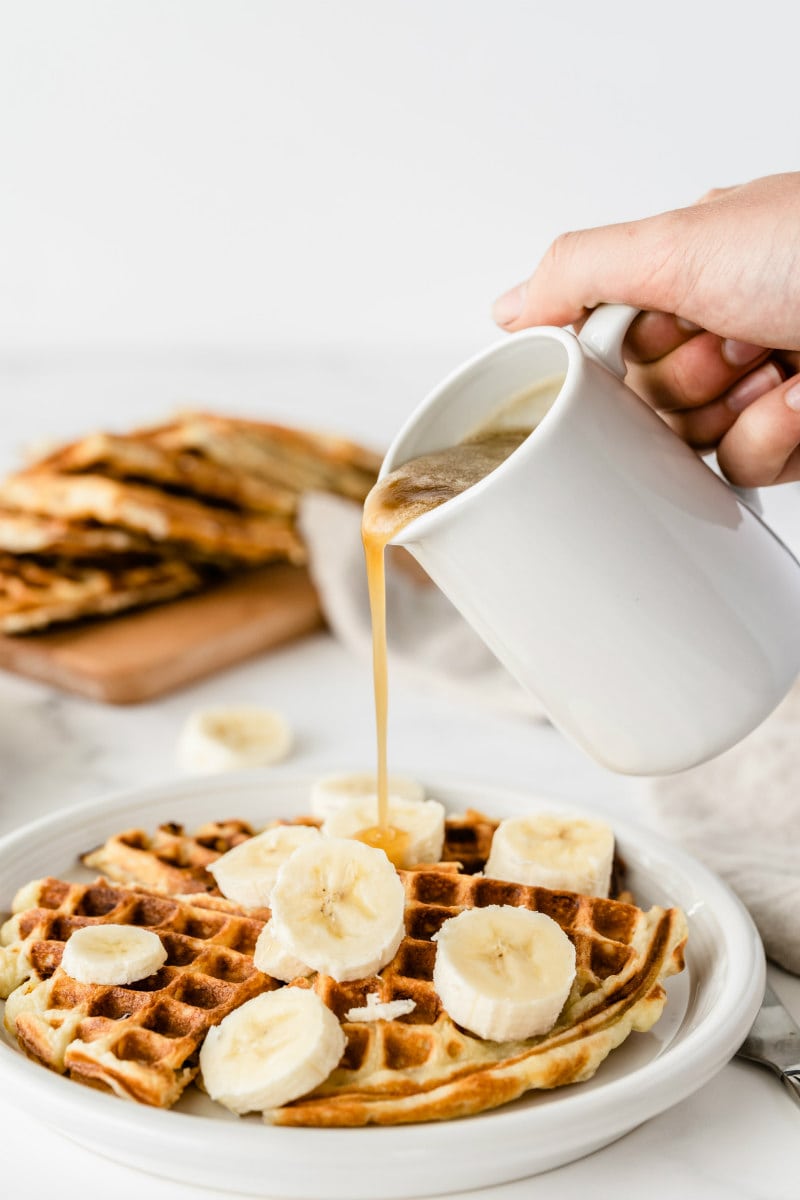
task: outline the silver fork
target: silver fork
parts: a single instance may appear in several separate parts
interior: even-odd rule
[[[749,1034],[737,1052],[738,1056],[767,1066],[779,1076],[797,1103],[800,1104],[800,1029],[767,982],[764,999]]]

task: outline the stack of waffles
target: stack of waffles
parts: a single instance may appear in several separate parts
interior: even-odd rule
[[[342,439],[269,424],[204,413],[188,413],[169,424],[124,435],[95,434],[56,451],[0,483],[0,633],[19,634],[87,616],[113,613],[190,593],[227,573],[276,561],[303,564],[307,553],[295,523],[299,497],[308,490],[330,491],[362,503],[376,477],[381,460],[371,452]]]
[[[481,874],[497,823],[472,811],[447,819],[443,862],[400,872],[405,894],[405,935],[393,959],[374,977],[341,983],[321,973],[282,984],[253,967],[253,947],[270,911],[242,909],[220,896],[208,867],[223,853],[255,832],[241,820],[207,824],[191,835],[175,824],[155,831],[127,830],[86,855],[83,862],[105,876],[88,885],[47,879],[22,889],[0,937],[0,995],[8,997],[4,1022],[27,1053],[58,1072],[151,1105],[171,1106],[198,1073],[198,1051],[208,1030],[247,999],[280,986],[312,988],[339,1019],[347,1042],[344,1056],[327,1080],[312,1092],[263,1115],[273,1124],[323,1126],[390,1124],[460,1117],[498,1106],[530,1091],[586,1080],[631,1032],[650,1029],[666,1003],[663,979],[682,969],[687,926],[680,910],[655,907],[645,912],[623,898],[605,899],[504,882]],[[436,933],[445,921],[468,908],[505,904],[545,913],[559,924],[576,947],[577,974],[557,1024],[545,1035],[515,1042],[486,1041],[462,1029],[445,1013],[432,982]],[[100,923],[134,924],[159,934],[168,956],[158,973],[125,987],[82,984],[67,976],[60,965],[65,943],[77,927]],[[351,1020],[352,1008],[363,1010],[368,998],[414,1000],[412,1011],[392,1019]]]

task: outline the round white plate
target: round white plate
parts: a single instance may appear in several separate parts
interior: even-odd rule
[[[749,1028],[763,995],[765,970],[762,947],[750,917],[726,886],[693,859],[643,830],[614,819],[618,845],[629,869],[629,882],[640,904],[680,905],[689,919],[687,970],[667,983],[668,1005],[651,1033],[631,1035],[588,1082],[528,1096],[502,1108],[464,1120],[390,1128],[336,1129],[271,1128],[255,1116],[236,1118],[192,1087],[172,1111],[155,1110],[77,1085],[25,1058],[5,1030],[0,1038],[0,1078],[4,1092],[30,1113],[90,1149],[131,1166],[178,1181],[258,1195],[339,1200],[409,1197],[492,1185],[536,1174],[595,1151],[698,1089],[731,1058]],[[269,771],[170,783],[92,802],[35,822],[0,840],[0,910],[6,911],[18,886],[47,874],[78,879],[91,877],[77,865],[77,856],[118,831],[176,820],[191,828],[206,820],[239,817],[260,825],[275,817],[307,812],[311,780]],[[455,811],[473,806],[497,817],[531,810],[532,794],[465,782],[427,779],[428,791]],[[547,807],[575,809],[550,800]]]

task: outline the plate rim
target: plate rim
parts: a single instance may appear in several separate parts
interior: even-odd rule
[[[500,1136],[519,1157],[529,1140],[534,1113],[539,1135],[571,1144],[575,1127],[590,1119],[593,1147],[604,1144],[695,1092],[733,1056],[760,1006],[766,972],[763,946],[749,913],[731,888],[691,855],[643,825],[595,806],[551,795],[545,790],[485,782],[479,778],[418,772],[428,794],[466,792],[464,808],[474,803],[474,791],[485,793],[486,807],[542,800],[563,810],[590,811],[609,822],[622,843],[635,843],[641,852],[660,856],[714,900],[713,916],[722,933],[722,943],[714,945],[714,960],[723,964],[727,973],[719,1001],[684,1037],[669,1043],[661,1054],[595,1091],[569,1093],[567,1115],[562,1104],[532,1108],[503,1106],[478,1115],[477,1126],[494,1146]],[[169,1141],[176,1154],[196,1147],[208,1125],[225,1133],[231,1160],[257,1146],[268,1158],[280,1144],[302,1150],[311,1138],[328,1152],[342,1147],[342,1158],[351,1157],[353,1139],[368,1132],[361,1129],[299,1129],[214,1118],[123,1103],[108,1103],[110,1096],[75,1084],[31,1061],[4,1039],[0,1044],[0,1073],[10,1071],[12,1082],[27,1100],[36,1100],[36,1116],[48,1122],[65,1107],[83,1111],[93,1127],[92,1138],[81,1143],[96,1152],[96,1138],[105,1131]],[[144,809],[156,802],[182,801],[219,791],[221,802],[235,804],[237,793],[262,789],[266,811],[279,802],[279,787],[307,788],[325,772],[270,768],[199,777],[173,777],[106,793],[32,820],[0,837],[0,871],[5,857],[45,832],[55,841],[68,829],[131,807]],[[465,1151],[463,1122],[455,1121],[371,1128],[366,1135],[378,1156],[397,1155],[399,1164],[407,1151],[424,1145],[435,1126],[437,1148]],[[534,1165],[494,1177],[496,1184],[541,1169]],[[346,1190],[333,1188],[318,1195],[347,1195]],[[242,1186],[232,1168],[229,1189]],[[275,1193],[286,1196],[303,1194],[303,1188]],[[404,1188],[385,1195],[412,1195]],[[510,1170],[514,1154],[509,1154],[503,1165]],[[570,1157],[578,1158],[589,1150],[580,1149]],[[108,1149],[106,1156],[126,1160]]]

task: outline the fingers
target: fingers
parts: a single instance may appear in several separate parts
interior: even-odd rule
[[[800,378],[794,376],[746,406],[717,446],[717,457],[720,468],[731,482],[739,486],[753,487],[800,480]]]
[[[700,331],[700,327],[664,312],[654,311],[647,311],[640,314],[633,322],[626,337],[623,352],[626,362],[644,364],[657,361],[678,348]]]
[[[713,449],[733,426],[739,415],[745,408],[771,391],[783,381],[784,374],[776,363],[768,361],[741,379],[725,396],[693,409],[663,414],[666,423],[684,440],[697,450],[702,451]]]
[[[625,344],[625,356],[629,366],[625,381],[653,407],[660,411],[663,418],[678,435],[696,449],[703,451],[715,448],[734,426],[741,413],[752,404],[780,386],[788,375],[794,375],[800,368],[800,355],[785,352],[779,355],[752,344],[723,339],[663,313],[643,313],[634,321]]]
[[[637,221],[564,234],[553,243],[530,279],[514,288],[494,303],[493,317],[508,332],[543,324],[563,325],[578,321],[600,302],[619,302],[645,309],[681,313],[683,298],[692,287],[695,275],[694,232],[696,223],[689,210],[680,210]]]
[[[657,360],[630,366],[626,382],[654,407],[665,412],[678,411],[703,405],[727,392],[759,363],[768,357],[769,349],[728,339],[724,340],[706,331],[691,337]]]

